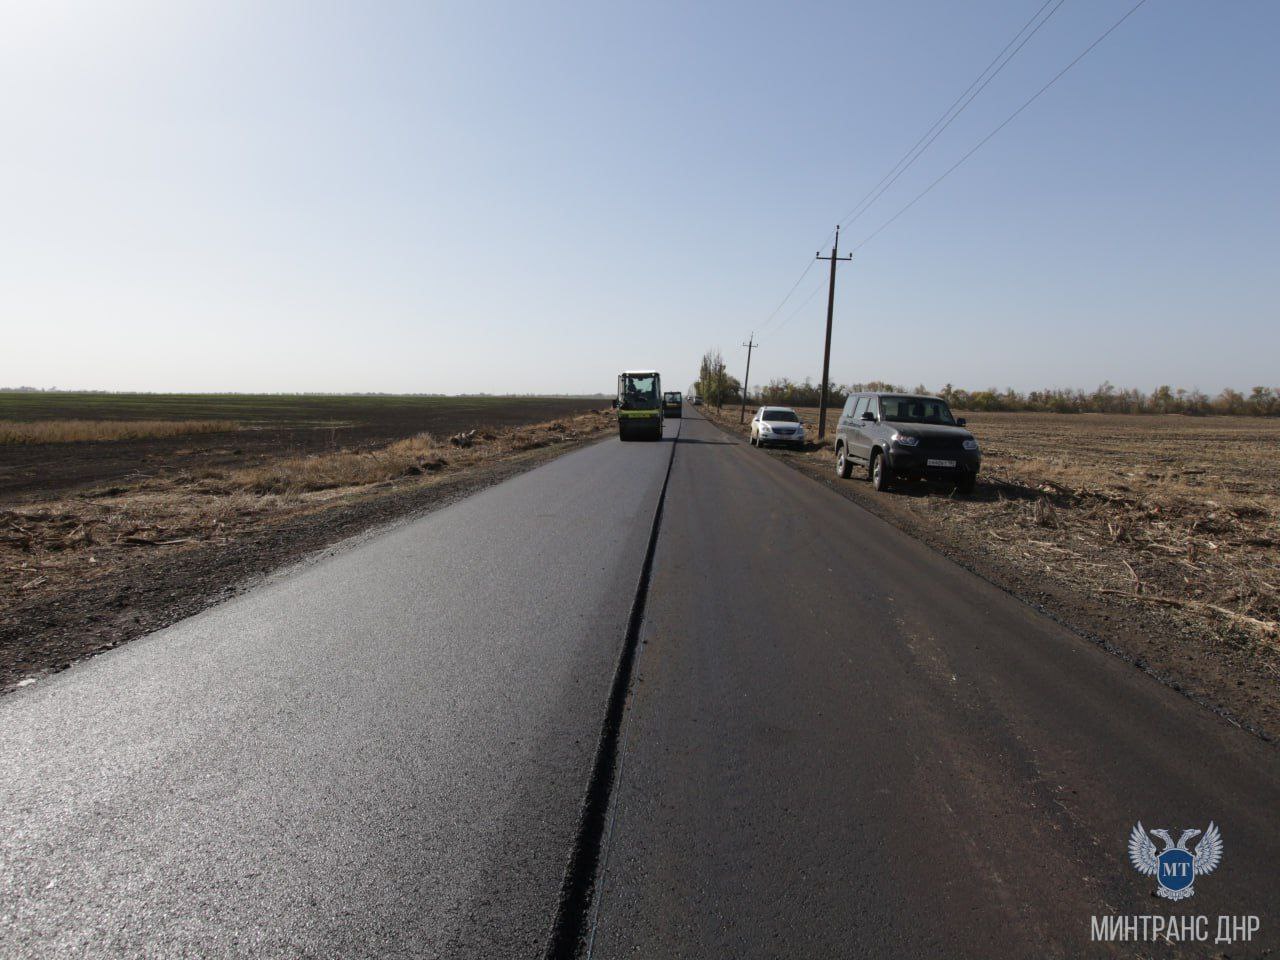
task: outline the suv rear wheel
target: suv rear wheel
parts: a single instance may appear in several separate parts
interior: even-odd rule
[[[875,489],[880,492],[885,492],[890,489],[893,479],[892,471],[881,452],[877,449],[873,454],[869,472],[871,480]]]

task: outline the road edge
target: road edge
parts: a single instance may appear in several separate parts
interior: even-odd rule
[[[423,498],[396,504],[398,494],[385,492],[357,499],[351,506],[356,510],[368,508],[370,516],[351,519],[353,530],[339,534],[333,539],[296,549],[282,548],[280,557],[270,557],[256,568],[229,574],[220,580],[169,598],[147,609],[147,616],[138,622],[138,629],[124,628],[107,643],[91,645],[44,662],[33,661],[26,670],[10,671],[0,670],[0,698],[16,695],[73,667],[143,639],[270,583],[277,582],[313,565],[436,512],[574,452],[610,439],[606,433],[501,459],[482,469],[461,473],[444,484],[424,490]],[[326,540],[322,532],[316,539]]]

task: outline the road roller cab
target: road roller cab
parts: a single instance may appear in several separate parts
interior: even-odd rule
[[[621,440],[657,440],[662,437],[663,427],[662,391],[659,372],[650,370],[625,371],[618,376],[617,395],[614,404],[618,414],[619,434]]]

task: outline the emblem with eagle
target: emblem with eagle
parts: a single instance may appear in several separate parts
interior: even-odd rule
[[[1156,892],[1159,896],[1173,900],[1181,900],[1193,895],[1195,877],[1210,873],[1219,866],[1222,857],[1223,845],[1219,828],[1211,822],[1192,853],[1186,844],[1203,832],[1197,829],[1184,829],[1176,845],[1166,829],[1155,829],[1147,831],[1139,821],[1131,833],[1128,846],[1131,862],[1140,873],[1157,878],[1158,886]],[[1164,844],[1164,849],[1158,852],[1152,836],[1160,839]]]

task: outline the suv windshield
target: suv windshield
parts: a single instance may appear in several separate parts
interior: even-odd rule
[[[940,399],[906,396],[889,396],[880,398],[882,420],[893,422],[920,423],[943,425],[955,425],[955,421],[946,403]]]
[[[798,422],[798,418],[796,414],[789,410],[766,410],[761,419],[768,421],[793,422]]]

